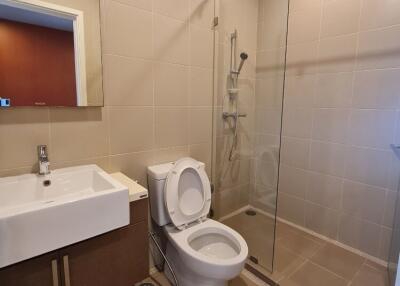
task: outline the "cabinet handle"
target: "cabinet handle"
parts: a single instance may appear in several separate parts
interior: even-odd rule
[[[63,256],[63,262],[64,272],[65,286],[70,286],[70,274],[69,263],[69,259],[68,255],[64,255],[66,256]]]
[[[52,272],[53,286],[59,286],[59,282],[58,278],[59,280],[58,273],[58,261],[55,259],[51,261]]]

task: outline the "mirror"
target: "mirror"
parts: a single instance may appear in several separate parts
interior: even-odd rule
[[[46,1],[28,0],[0,0],[0,108],[30,106],[103,106],[101,46],[100,19],[100,0],[50,0]]]

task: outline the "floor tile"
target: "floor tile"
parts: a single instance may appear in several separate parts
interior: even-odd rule
[[[294,233],[289,236],[282,236],[276,243],[277,245],[281,245],[289,249],[295,253],[306,258],[309,258],[313,256],[318,250],[322,248],[323,244],[317,242],[299,234],[295,233]]]
[[[276,248],[276,252],[274,264],[274,271],[270,278],[274,281],[280,281],[284,277],[289,275],[295,271],[302,264],[307,260],[288,249],[284,247],[278,245]]]
[[[331,244],[327,244],[312,257],[311,259],[314,263],[318,264],[327,269],[348,280],[352,279],[361,267],[365,260],[365,259],[356,254],[355,254],[335,245]]]
[[[354,278],[351,283],[350,286],[386,286],[388,285],[387,276],[386,272],[378,270],[369,266],[366,264],[364,264]]]
[[[322,286],[320,285],[329,286],[346,286],[348,282],[342,278],[336,275],[317,265],[310,262],[306,262],[306,263],[290,276],[286,278],[280,282],[280,286]]]

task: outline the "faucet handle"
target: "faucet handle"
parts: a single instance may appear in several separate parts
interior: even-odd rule
[[[47,150],[47,146],[45,145],[39,145],[37,146],[38,154],[39,158],[47,158],[48,156]]]

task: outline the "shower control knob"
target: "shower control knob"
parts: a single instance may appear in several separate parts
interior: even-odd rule
[[[227,112],[223,112],[222,117],[224,118],[222,119],[234,118],[234,119],[238,118],[242,118],[247,117],[247,114],[243,113],[239,113],[235,112],[231,113]]]

